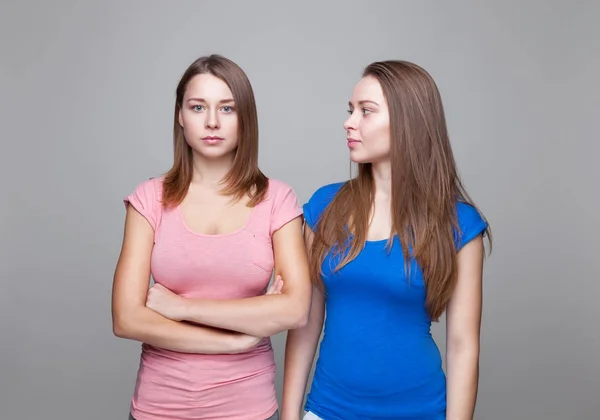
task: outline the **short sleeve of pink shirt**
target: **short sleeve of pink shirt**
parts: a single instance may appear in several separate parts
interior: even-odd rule
[[[124,200],[125,205],[130,204],[141,214],[145,217],[153,229],[156,231],[160,223],[162,208],[161,202],[162,194],[162,178],[152,178],[138,185],[131,194],[128,195]]]
[[[270,231],[271,235],[293,219],[303,214],[302,208],[299,204],[297,196],[292,188],[286,184],[280,181],[270,180],[270,192],[273,196],[273,203],[271,219],[271,226]]]

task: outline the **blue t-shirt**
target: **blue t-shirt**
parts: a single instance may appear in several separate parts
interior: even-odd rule
[[[324,332],[311,389],[305,408],[325,420],[381,419],[440,420],[445,419],[446,403],[446,381],[439,350],[430,333],[431,320],[425,308],[426,291],[421,271],[415,260],[411,261],[411,277],[408,283],[404,269],[404,259],[397,235],[390,253],[386,248],[387,240],[368,241],[358,256],[336,273],[332,273],[335,262],[329,254],[323,262],[323,279],[327,293]],[[473,206],[457,202],[457,216],[462,235],[456,237],[457,250],[484,231],[487,226]],[[305,221],[313,231],[319,218],[344,183],[336,183],[319,188],[304,206]]]

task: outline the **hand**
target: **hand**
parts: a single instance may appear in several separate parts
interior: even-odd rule
[[[303,418],[304,414],[304,410],[302,409],[294,410],[290,410],[290,408],[285,406],[286,405],[282,405],[281,409],[281,413],[280,416],[281,420],[300,420]]]
[[[167,318],[176,321],[181,321],[185,319],[186,299],[174,293],[165,287],[159,284],[155,284],[148,290],[146,302],[146,307],[155,311]]]
[[[239,333],[235,340],[235,348],[233,353],[243,353],[255,347],[262,339],[262,337],[257,337]]]
[[[276,279],[274,280],[267,290],[265,294],[266,295],[268,295],[281,294],[283,287],[283,281],[280,275],[277,275]]]
[[[302,418],[302,414],[298,413],[293,414],[289,414],[284,411],[283,410],[280,418],[282,419],[280,420],[301,420]]]

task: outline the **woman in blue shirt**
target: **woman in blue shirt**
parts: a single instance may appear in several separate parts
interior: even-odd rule
[[[349,103],[349,117],[344,125],[351,160],[358,164],[358,175],[350,181],[322,186],[304,206],[306,243],[310,254],[314,289],[309,323],[305,327],[289,331],[287,339],[282,414],[282,420],[298,420],[301,415],[306,384],[326,315],[324,331],[311,389],[305,407],[306,419],[343,420],[363,419],[459,420],[472,419],[477,396],[483,260],[484,256],[483,237],[490,234],[487,222],[470,199],[460,180],[449,140],[441,97],[433,78],[419,66],[405,61],[384,61],[370,64],[355,87]],[[430,333],[431,321],[437,321],[445,310],[447,326],[447,372],[443,372],[441,355]]]

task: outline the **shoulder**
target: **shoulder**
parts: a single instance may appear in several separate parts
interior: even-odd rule
[[[270,178],[269,177],[268,192],[267,190],[266,200],[270,202],[270,210],[271,214],[270,221],[271,225],[270,230],[272,234],[284,225],[298,216],[302,215],[302,209],[299,204],[297,196],[293,188],[288,184],[282,181]]]
[[[157,224],[160,219],[162,195],[163,183],[164,178],[162,175],[161,177],[151,178],[138,184],[130,194],[125,197],[124,202],[126,206],[130,204],[149,221],[153,228],[157,228]]]
[[[321,215],[334,198],[339,191],[346,182],[336,182],[338,183],[333,183],[322,186],[315,191],[303,207],[304,214],[306,221],[309,226],[313,230]]]
[[[456,203],[456,213],[459,226],[468,226],[475,223],[478,224],[483,222],[483,218],[475,206],[469,203],[460,201]]]
[[[297,204],[298,199],[295,191],[288,183],[272,178],[268,178],[268,186],[266,194],[264,200],[271,202],[271,206],[277,207],[284,203],[288,201],[293,202]]]
[[[290,185],[283,181],[276,179],[272,178],[268,178],[268,198],[274,198],[282,194],[295,193],[293,189]]]
[[[335,196],[342,187],[347,182],[336,182],[338,183],[333,183],[322,186],[315,191],[309,200],[309,202],[318,202],[327,201],[328,203],[332,201]]]
[[[137,191],[143,191],[157,195],[162,193],[163,187],[164,176],[160,176],[158,177],[153,177],[146,180],[138,184],[136,188]]]
[[[308,201],[305,206],[314,210],[323,211],[329,204],[333,199],[342,187],[346,182],[338,182],[325,185],[317,189],[312,195]]]
[[[461,201],[456,202],[456,209],[458,220],[462,219],[467,220],[475,218],[480,217],[478,212],[476,208],[472,204]]]
[[[134,188],[132,192],[128,197],[129,198],[133,196],[137,197],[137,198],[146,202],[155,201],[160,201],[162,195],[164,176],[154,177],[141,182]]]

